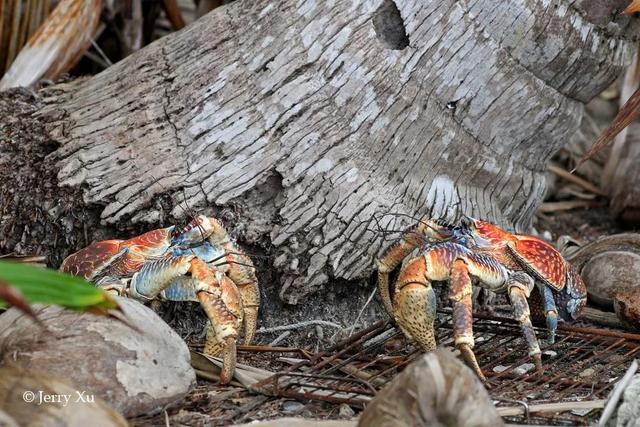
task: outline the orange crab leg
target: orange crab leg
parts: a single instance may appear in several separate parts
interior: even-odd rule
[[[243,303],[244,311],[244,342],[246,345],[250,344],[254,336],[257,326],[258,311],[260,304],[260,291],[257,278],[255,272],[255,268],[250,258],[243,253],[233,242],[229,241],[222,244],[227,254],[226,260],[229,267],[228,276],[237,286]]]
[[[241,296],[233,281],[220,271],[193,255],[183,255],[166,257],[157,261],[148,263],[131,279],[130,296],[143,301],[150,301],[160,294],[171,300],[198,300],[210,320],[205,347],[205,353],[212,356],[223,355],[223,367],[221,377],[221,383],[225,384],[231,381],[235,367],[235,352],[236,342],[243,319],[243,310]],[[189,272],[191,276],[185,276]]]
[[[451,242],[435,243],[425,251],[422,256],[413,259],[401,270],[397,285],[398,290],[394,299],[394,312],[396,321],[406,335],[414,340],[425,352],[435,348],[433,325],[435,317],[435,297],[430,282],[450,279],[450,298],[453,304],[453,324],[455,345],[461,352],[464,359],[476,372],[480,378],[484,378],[472,350],[474,345],[472,326],[472,278],[479,280],[486,288],[496,291],[503,291],[508,277],[507,270],[492,257],[485,254],[478,254],[459,244]]]
[[[243,310],[242,299],[238,290],[233,281],[220,271],[213,270],[204,262],[197,258],[192,261],[191,272],[195,278],[205,284],[197,293],[197,297],[210,320],[210,324],[207,330],[207,336],[204,353],[213,356],[222,355],[223,361],[223,366],[220,378],[221,384],[228,384],[232,379],[236,363],[236,343],[243,318]]]
[[[540,373],[542,370],[541,353],[539,344],[531,322],[529,305],[527,300],[534,286],[534,280],[527,274],[523,272],[513,272],[509,278],[507,284],[510,301],[514,314],[515,319],[519,322],[529,350],[529,355],[533,358],[536,368]]]
[[[436,296],[426,275],[427,271],[426,257],[420,256],[410,260],[402,270],[396,283],[397,291],[394,296],[394,302],[392,314],[404,334],[414,341],[424,352],[435,351],[436,343],[433,324],[436,317]]]
[[[484,381],[486,379],[480,368],[475,356],[472,350],[474,346],[474,341],[472,325],[473,321],[472,312],[472,285],[468,267],[465,261],[458,259],[453,264],[451,270],[449,298],[452,302],[453,308],[453,324],[454,342],[456,346],[460,351],[464,359],[471,368],[477,373],[478,377]]]

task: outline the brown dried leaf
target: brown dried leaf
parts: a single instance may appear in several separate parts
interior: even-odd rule
[[[572,171],[573,172],[581,165],[592,157],[609,143],[612,142],[616,135],[624,129],[640,115],[640,90],[638,88],[620,110],[614,119],[609,125],[601,134],[589,150],[580,160],[577,165]],[[640,0],[636,0],[639,4],[640,4]]]
[[[19,309],[34,319],[37,323],[41,323],[22,294],[18,290],[7,283],[0,280],[0,300],[4,300],[11,305]]]
[[[20,86],[29,86],[42,78],[49,79],[55,79],[75,65],[80,59],[91,44],[99,21],[102,8],[102,0],[61,0],[45,21],[31,37],[19,53],[0,81],[0,90]],[[15,50],[19,48],[16,43]]]

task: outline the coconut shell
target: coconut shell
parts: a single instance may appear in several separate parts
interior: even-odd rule
[[[640,287],[636,287],[634,288],[620,289],[613,294],[613,302],[614,310],[618,318],[625,327],[638,331],[640,331]]]

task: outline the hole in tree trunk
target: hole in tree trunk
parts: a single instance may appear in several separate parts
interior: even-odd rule
[[[407,36],[405,26],[399,11],[393,0],[384,0],[382,4],[374,14],[372,19],[374,28],[379,40],[383,43],[385,47],[396,50],[401,50],[405,48],[409,45],[409,40]]]

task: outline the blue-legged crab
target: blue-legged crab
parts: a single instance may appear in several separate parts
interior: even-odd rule
[[[516,318],[520,323],[528,348],[538,370],[542,369],[540,347],[531,322],[530,304],[534,313],[540,313],[546,321],[549,345],[553,343],[559,318],[567,321],[576,319],[586,303],[587,293],[585,285],[576,268],[567,263],[558,251],[548,243],[533,236],[509,233],[490,223],[465,216],[457,227],[438,220],[424,220],[403,234],[402,238],[387,248],[378,260],[378,290],[386,310],[407,337],[415,341],[423,351],[433,351],[436,346],[433,323],[436,317],[436,297],[431,285],[431,281],[449,281],[449,295],[453,308],[453,326],[454,342],[465,360],[476,372],[480,378],[485,378],[473,354],[474,341],[472,326],[472,285],[476,285],[508,296]],[[395,293],[392,301],[389,285],[389,275],[415,249],[420,251],[418,256],[407,261],[401,269],[395,285]]]
[[[250,343],[255,333],[260,299],[260,293],[253,263],[230,238],[220,222],[213,218],[198,215],[185,228],[171,227],[153,230],[128,240],[111,240],[96,242],[66,258],[62,263],[61,271],[80,276],[109,291],[147,303],[157,298],[174,301],[199,301],[209,320],[204,352],[209,355],[222,355],[223,365],[220,383],[229,383],[235,370],[236,342],[243,325],[245,343]]]

